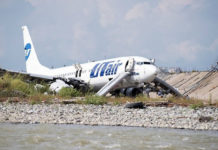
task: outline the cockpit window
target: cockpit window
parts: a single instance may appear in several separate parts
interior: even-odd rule
[[[136,62],[137,65],[150,64],[152,63],[149,62]]]

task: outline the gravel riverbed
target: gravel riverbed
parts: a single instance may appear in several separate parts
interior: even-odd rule
[[[33,124],[40,123],[63,124],[71,124],[94,125],[124,126],[150,127],[173,128],[189,129],[212,130],[218,130],[218,108],[210,107],[200,108],[196,110],[192,109],[188,107],[175,106],[171,107],[147,107],[143,109],[132,109],[124,108],[124,106],[117,106],[105,105],[101,106],[91,105],[67,104],[68,105],[60,104],[36,104],[34,105],[19,103],[10,104],[6,103],[0,103],[0,123],[28,123]]]

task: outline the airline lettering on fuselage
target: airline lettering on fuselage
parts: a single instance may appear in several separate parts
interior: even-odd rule
[[[92,69],[90,74],[90,78],[94,78],[100,76],[98,75],[103,76],[113,75],[117,73],[118,67],[122,65],[122,63],[118,61],[115,64],[114,61],[109,61],[107,62],[101,63],[97,63]]]

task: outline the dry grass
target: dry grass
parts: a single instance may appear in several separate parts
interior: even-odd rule
[[[55,97],[51,95],[37,94],[35,95],[33,95],[28,97],[28,101],[27,102],[31,104],[37,104],[44,103],[51,104],[54,102],[52,101],[54,98]]]
[[[117,105],[128,103],[135,102],[142,102],[146,104],[164,103],[167,104],[165,103],[169,104],[166,106],[180,105],[178,106],[190,107],[194,109],[197,108],[207,106],[213,106],[218,107],[218,103],[214,104],[208,103],[203,103],[202,100],[194,99],[190,99],[174,97],[164,98],[149,98],[145,96],[141,95],[135,98],[123,97],[107,97],[106,99],[107,103]]]
[[[149,98],[143,95],[140,95],[134,98],[130,97],[124,97],[126,96],[120,97],[108,97],[106,98],[107,102],[111,104],[116,104],[114,105],[118,104],[122,104],[136,102],[141,102],[148,103],[153,102],[166,101],[165,99],[151,98]]]

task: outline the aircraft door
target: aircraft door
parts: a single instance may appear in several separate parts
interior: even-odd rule
[[[126,63],[125,68],[125,72],[132,72],[134,68],[134,62],[135,64],[134,58],[129,58],[129,59]]]

